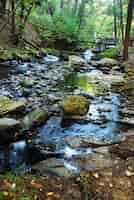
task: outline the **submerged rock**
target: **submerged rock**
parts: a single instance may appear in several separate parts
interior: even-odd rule
[[[74,115],[84,115],[88,112],[89,104],[89,100],[88,102],[87,98],[84,97],[79,95],[68,95],[70,96],[66,96],[63,100],[62,105],[63,111],[65,114]]]
[[[33,127],[34,126],[39,125],[43,123],[45,123],[46,119],[47,121],[48,115],[48,110],[47,112],[46,108],[42,107],[44,108],[38,108],[34,110],[24,117],[23,122],[23,130],[27,130]]]
[[[4,96],[0,96],[0,116],[2,116],[6,114],[20,110],[25,107],[25,103],[20,101],[14,101],[10,99],[9,98]]]

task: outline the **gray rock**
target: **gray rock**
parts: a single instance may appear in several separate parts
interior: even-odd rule
[[[37,171],[37,173],[42,174],[42,175],[48,172],[49,172],[62,177],[68,178],[72,177],[71,171],[70,173],[64,166],[64,160],[62,159],[51,158],[46,160],[45,160],[33,166],[32,165],[32,169]]]
[[[34,126],[41,125],[39,124],[45,123],[48,117],[48,112],[46,108],[42,107],[43,108],[38,108],[34,110],[24,117],[23,122],[23,130],[27,130],[33,127]]]
[[[109,58],[104,58],[102,59],[96,63],[100,66],[110,67],[111,65],[111,67],[114,66],[118,65],[118,64],[117,60]]]
[[[3,130],[1,131],[5,130],[10,129],[15,129],[19,127],[20,127],[20,121],[10,118],[0,118],[0,131]]]

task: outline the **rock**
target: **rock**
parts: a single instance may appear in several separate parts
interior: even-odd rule
[[[74,69],[74,70],[79,71],[84,68],[88,66],[87,62],[82,58],[78,56],[76,56],[72,55],[74,56],[69,56],[69,66]]]
[[[50,101],[50,102],[54,103],[59,102],[62,98],[63,97],[52,95],[54,94],[50,94],[49,93],[48,98]]]
[[[21,126],[20,121],[10,118],[0,118],[0,139],[1,137],[0,141],[0,145],[7,144],[8,144],[15,141],[20,134]]]
[[[77,95],[69,95],[71,96],[67,96],[63,99],[62,104],[63,111],[65,114],[74,115],[85,115],[88,111],[89,105],[89,101],[85,97]]]
[[[114,59],[108,58],[104,58],[102,59],[96,63],[100,66],[104,66],[108,67],[113,66],[117,66],[118,64],[118,62]]]
[[[73,176],[75,174],[73,174],[65,168],[64,164],[64,160],[62,159],[50,158],[48,159],[43,161],[33,166],[32,165],[32,169],[38,172],[40,172],[38,173],[42,175],[47,172],[48,172],[52,173],[61,177],[64,177],[69,178]]]
[[[83,156],[77,156],[75,157],[75,161],[79,167],[80,168],[86,171],[86,170],[89,171],[94,171],[96,169],[110,168],[113,164],[115,160],[116,157],[112,158],[111,159],[110,154],[106,154],[102,155],[104,154],[94,153],[90,153],[92,154],[88,154]]]
[[[26,97],[30,96],[32,92],[30,88],[24,88],[23,91],[23,96]]]
[[[20,127],[20,122],[17,120],[10,118],[0,118],[0,132],[1,130],[4,131],[2,130],[13,129],[19,127]]]
[[[34,110],[24,117],[23,122],[23,130],[27,130],[33,127],[34,126],[41,125],[39,124],[45,123],[48,117],[48,110],[47,112],[46,108],[42,107],[44,108],[38,108]]]
[[[31,79],[26,79],[22,82],[22,86],[25,88],[27,88],[32,87],[35,81]]]
[[[65,141],[68,146],[75,149],[78,148],[90,148],[95,149],[97,148],[108,147],[115,144],[120,143],[120,142],[125,140],[125,137],[122,138],[116,142],[115,140],[115,142],[111,140],[107,141],[101,140],[98,138],[95,137],[97,136],[92,136],[94,134],[90,133],[93,134],[90,136],[86,136],[86,137],[81,135],[67,136],[65,137]]]
[[[117,71],[120,71],[121,67],[120,69],[120,66],[115,66],[111,69]]]
[[[20,110],[25,107],[25,103],[20,101],[15,101],[11,100],[7,97],[3,96],[0,96],[0,116],[2,116],[6,114]]]

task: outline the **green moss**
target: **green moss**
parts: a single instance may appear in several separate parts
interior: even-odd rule
[[[66,77],[65,76],[65,80],[64,85],[59,86],[62,88],[62,87],[69,88],[68,90],[72,92],[73,89],[75,88],[79,88],[79,89],[88,93],[90,93],[96,96],[102,95],[107,91],[107,87],[102,83],[101,84],[101,80],[100,82],[99,80],[97,84],[92,83],[93,80],[97,80],[93,77],[89,77],[88,75],[80,75],[80,76],[75,74],[71,74],[73,75],[70,75]]]
[[[98,54],[99,57],[104,58],[102,57],[112,58],[116,58],[119,54],[119,49],[117,48],[111,48],[109,49],[108,49]]]
[[[16,111],[16,110],[21,109],[25,107],[25,103],[23,102],[10,100],[8,97],[2,96],[0,98],[0,116],[3,116],[5,114]]]
[[[52,48],[42,48],[41,51],[43,54],[53,54],[51,55],[59,56],[60,54],[59,50]]]
[[[84,200],[89,200],[90,198],[90,177],[89,173],[81,173],[80,178],[80,183],[82,188],[83,194],[83,196]]]
[[[30,59],[32,57],[38,56],[40,54],[40,50],[37,50],[33,48],[23,47],[24,48],[17,46],[19,47],[12,47],[1,49],[0,50],[0,59],[3,60],[7,60],[19,58],[25,60]]]
[[[77,115],[83,115],[87,113],[89,105],[89,103],[87,99],[85,97],[77,95],[69,95],[71,96],[66,96],[63,100],[62,104],[63,110],[66,114]]]

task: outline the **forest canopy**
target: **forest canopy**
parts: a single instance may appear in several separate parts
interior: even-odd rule
[[[54,47],[59,48],[62,42],[61,48],[75,47],[77,43],[82,47],[90,47],[94,41],[95,41],[99,38],[114,38],[119,41],[124,41],[126,23],[127,25],[128,1],[126,0],[112,0],[108,1],[104,0],[18,0],[0,0],[1,15],[6,13],[10,17],[11,29],[11,36],[14,43],[20,41],[24,32],[27,27],[26,24],[31,24],[38,34],[40,38],[43,43],[44,47]],[[134,36],[134,31],[132,25],[131,34],[132,39]]]

